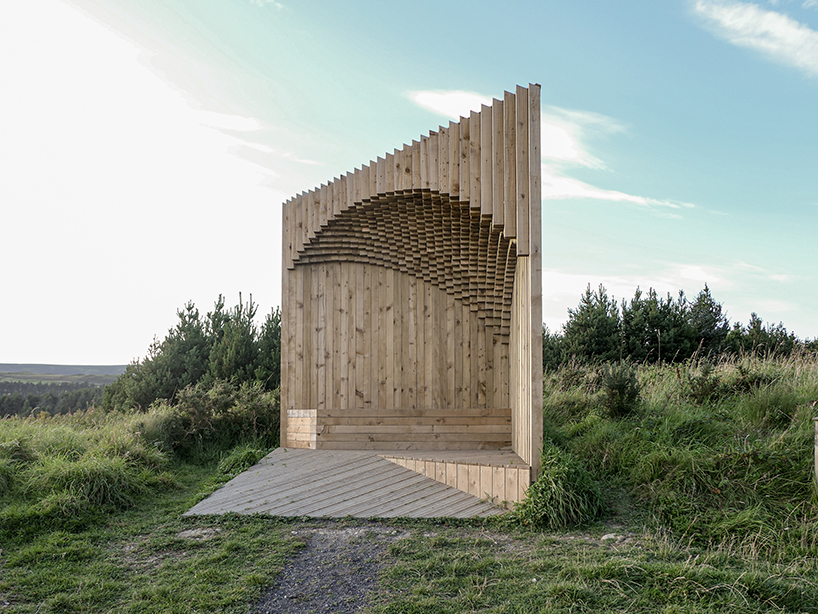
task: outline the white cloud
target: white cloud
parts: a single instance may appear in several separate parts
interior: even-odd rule
[[[655,199],[633,195],[618,191],[600,188],[562,174],[544,165],[542,171],[542,196],[544,200],[575,198],[584,198],[615,202],[627,202],[648,207],[659,207],[671,209],[693,208],[695,205],[689,203]]]
[[[734,265],[736,271],[740,274],[750,274],[768,281],[785,282],[789,282],[794,279],[793,275],[787,273],[773,272],[768,269],[761,266],[751,264],[741,261],[737,261]]]
[[[472,110],[479,111],[482,105],[492,106],[492,98],[472,92],[460,91],[420,91],[418,92],[410,92],[409,96],[414,102],[427,109],[455,120],[469,115]]]
[[[541,154],[544,161],[575,164],[592,168],[606,169],[605,164],[588,150],[587,141],[591,138],[624,131],[624,126],[612,118],[597,113],[567,109],[554,106],[547,106],[542,114],[541,123]]]
[[[818,76],[818,32],[781,13],[765,10],[754,4],[730,1],[704,0],[696,0],[693,6],[695,12],[704,18],[717,35],[737,46],[755,49],[774,61],[795,67],[811,76]],[[804,7],[818,5],[817,0],[806,0]]]
[[[200,124],[214,128],[230,131],[245,132],[251,132],[263,129],[262,124],[256,119],[201,110],[191,111],[191,115],[195,117]]]
[[[587,141],[626,131],[619,121],[599,113],[546,106],[541,118],[542,190],[542,195],[545,200],[577,198],[591,199],[612,202],[628,203],[653,208],[676,209],[689,208],[695,206],[688,203],[650,198],[598,187],[568,176],[565,172],[573,166],[580,166],[601,170],[610,170],[603,161],[591,153]]]
[[[544,200],[579,198],[633,204],[646,207],[676,210],[695,206],[688,203],[656,199],[598,187],[571,177],[566,173],[570,168],[579,166],[599,170],[609,170],[603,161],[591,153],[588,144],[590,140],[625,131],[625,127],[615,119],[599,113],[545,105],[541,117],[542,195]],[[454,119],[468,115],[470,110],[479,110],[481,105],[491,105],[491,98],[473,92],[453,91],[419,91],[408,94],[411,100],[425,108]],[[679,214],[668,214],[675,218]]]
[[[818,7],[818,0],[805,0],[802,5],[803,8],[814,8]]]
[[[279,10],[284,8],[285,6],[275,0],[251,0],[251,3],[257,6],[262,7],[270,5]]]

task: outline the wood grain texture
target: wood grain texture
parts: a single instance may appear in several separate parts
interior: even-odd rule
[[[349,516],[358,518],[385,517],[438,518],[443,517],[471,518],[502,514],[502,508],[438,481],[433,477],[426,477],[415,468],[389,461],[372,452],[352,451],[320,451],[304,449],[278,448],[258,463],[232,480],[186,512],[185,516],[233,513],[242,514],[266,514],[285,517],[315,517],[340,518]]]
[[[487,488],[506,499],[522,491],[537,473],[542,437],[541,394],[541,265],[540,87],[532,84],[515,90],[469,114],[328,183],[290,199],[283,205],[282,346],[282,441],[295,445],[398,449],[426,444],[438,450],[511,446],[534,470],[527,476],[492,473],[477,476],[456,467],[440,469],[448,482],[468,473],[474,488]],[[503,423],[484,422],[488,417],[471,414],[475,410],[501,410]],[[289,411],[316,412],[314,423]],[[456,422],[435,422],[437,411],[443,411]],[[361,418],[353,412],[369,412]]]

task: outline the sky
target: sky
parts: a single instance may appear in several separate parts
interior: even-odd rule
[[[732,321],[746,324],[752,311],[771,324],[780,322],[802,339],[818,335],[818,0],[678,0],[472,1],[418,0],[412,3],[312,0],[28,0],[0,5],[0,363],[123,364],[145,356],[153,338],[162,339],[177,321],[176,311],[191,300],[204,315],[221,293],[229,306],[253,297],[261,318],[280,303],[281,203],[425,134],[519,84],[542,84],[543,238],[543,319],[550,330],[558,332],[587,286],[604,286],[618,301],[631,299],[637,287],[693,297],[706,285]]]

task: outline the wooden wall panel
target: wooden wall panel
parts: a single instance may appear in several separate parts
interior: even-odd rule
[[[286,201],[283,213],[282,274],[282,442],[292,425],[292,440],[308,446],[332,441],[334,445],[396,446],[406,443],[389,429],[371,433],[355,424],[320,424],[325,412],[367,412],[370,419],[402,412],[420,412],[410,432],[429,445],[498,445],[507,438],[519,455],[536,469],[541,439],[541,328],[540,97],[538,85],[507,92],[498,100],[326,184]],[[429,412],[444,411],[477,419],[470,411],[504,411],[511,425],[493,433],[458,427],[461,444],[448,442],[445,431],[427,429]],[[508,477],[488,476],[493,493],[525,489]],[[304,439],[305,415],[290,412],[316,412],[315,440]]]
[[[310,266],[298,266],[286,273],[288,307],[283,333],[285,351],[303,357],[285,369],[287,389],[281,399],[288,409],[355,409],[361,406],[377,408],[453,408],[509,406],[496,387],[504,380],[490,366],[482,369],[483,381],[477,384],[486,393],[474,395],[474,373],[481,373],[481,362],[508,361],[508,344],[500,339],[497,327],[486,326],[464,303],[435,285],[381,266],[361,263],[323,261]],[[471,350],[475,335],[482,350],[475,355]],[[299,396],[290,389],[295,382],[301,383]],[[304,325],[314,317],[314,327]],[[289,318],[294,315],[297,319],[291,326]],[[348,344],[339,342],[344,338],[351,338]],[[488,361],[482,357],[490,353]]]

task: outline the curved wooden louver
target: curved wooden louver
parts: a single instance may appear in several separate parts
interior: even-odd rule
[[[516,242],[507,238],[497,226],[492,227],[489,219],[482,223],[479,210],[473,209],[468,202],[450,200],[449,195],[420,190],[415,193],[374,197],[367,202],[356,205],[328,222],[296,254],[294,263],[310,263],[340,260],[384,266],[432,283],[466,304],[491,325],[499,325],[505,319],[505,336],[511,317],[512,292],[516,261]]]
[[[541,429],[537,396],[541,397],[541,364],[537,356],[541,325],[539,85],[530,85],[502,98],[362,167],[288,200],[283,207],[282,399],[282,442],[310,447],[352,447],[361,441],[367,446],[406,449],[413,446],[490,447],[507,443],[536,470]],[[417,422],[403,434],[372,424]],[[441,434],[440,420],[452,425],[451,436]]]

